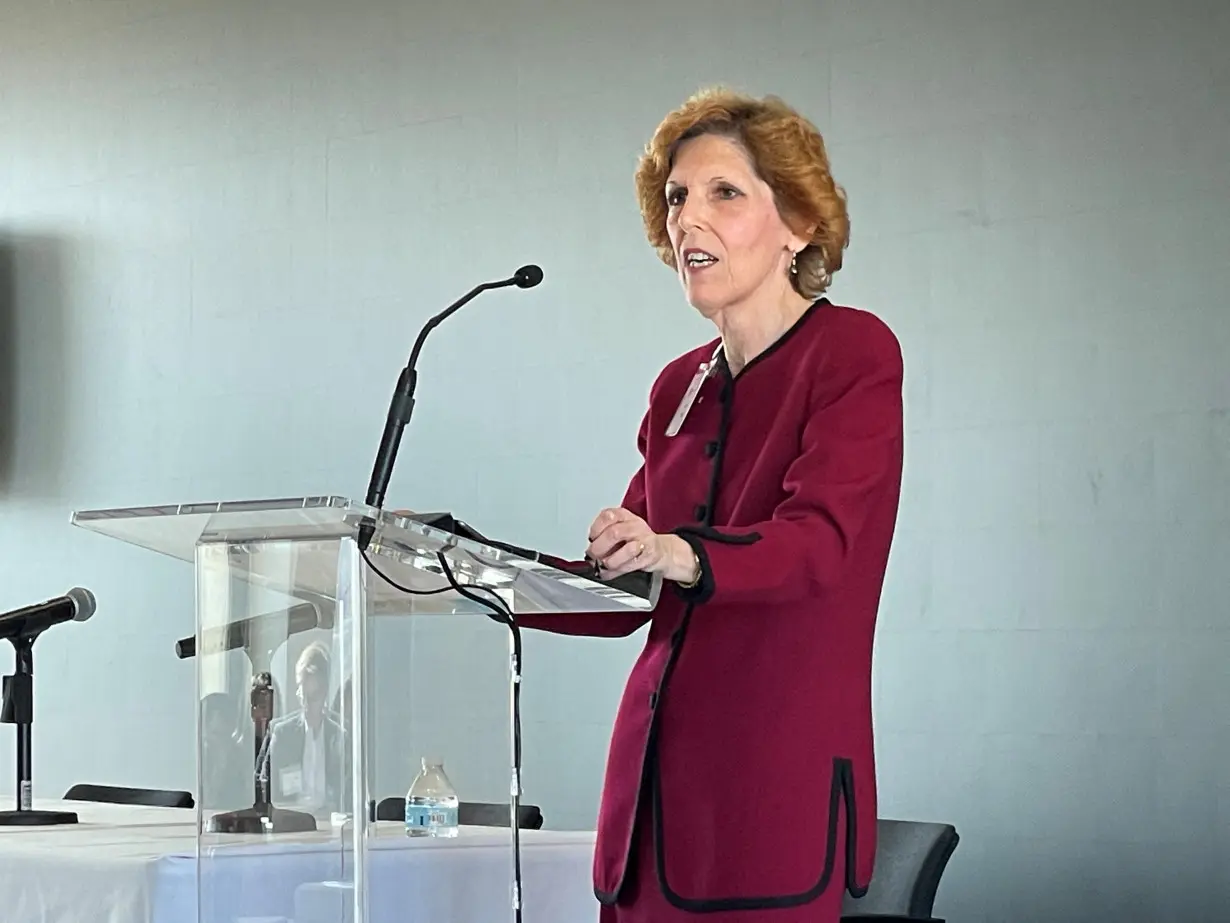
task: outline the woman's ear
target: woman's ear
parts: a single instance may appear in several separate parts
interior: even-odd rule
[[[818,225],[814,222],[805,224],[798,221],[791,221],[786,223],[790,233],[790,239],[787,245],[792,252],[798,253],[811,244],[818,229]]]

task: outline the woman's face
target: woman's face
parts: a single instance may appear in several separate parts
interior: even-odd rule
[[[668,208],[667,230],[688,302],[709,318],[767,291],[788,291],[787,277],[792,255],[807,243],[787,226],[779,213],[771,187],[758,177],[746,152],[737,142],[719,135],[702,135],[680,145],[665,190]]]

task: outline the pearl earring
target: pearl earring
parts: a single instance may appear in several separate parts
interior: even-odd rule
[[[797,252],[792,252],[792,257],[789,271],[791,275],[797,275],[798,271],[797,264]]]

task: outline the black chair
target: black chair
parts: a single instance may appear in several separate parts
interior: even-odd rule
[[[847,895],[843,905],[842,923],[906,923],[911,920],[923,923],[945,923],[931,916],[939,884],[948,862],[960,839],[953,825],[946,824],[879,819],[877,826],[877,853],[874,871],[867,893],[858,900]]]
[[[509,805],[494,803],[460,802],[458,812],[459,826],[472,826],[510,827],[510,818]],[[399,821],[404,819],[404,797],[389,797],[380,801],[377,806],[377,821]],[[540,830],[543,824],[543,814],[538,806],[523,804],[519,808],[519,829]]]
[[[183,791],[159,790],[88,784],[76,784],[65,793],[64,800],[131,805],[183,808],[192,809],[195,805],[193,797],[189,792]]]

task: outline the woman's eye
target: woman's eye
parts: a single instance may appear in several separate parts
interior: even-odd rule
[[[666,197],[668,206],[674,207],[682,204],[686,197],[686,193],[683,189],[675,189],[668,190]]]
[[[733,198],[738,195],[738,191],[729,186],[723,186],[718,188],[718,194],[719,198],[728,199]]]

